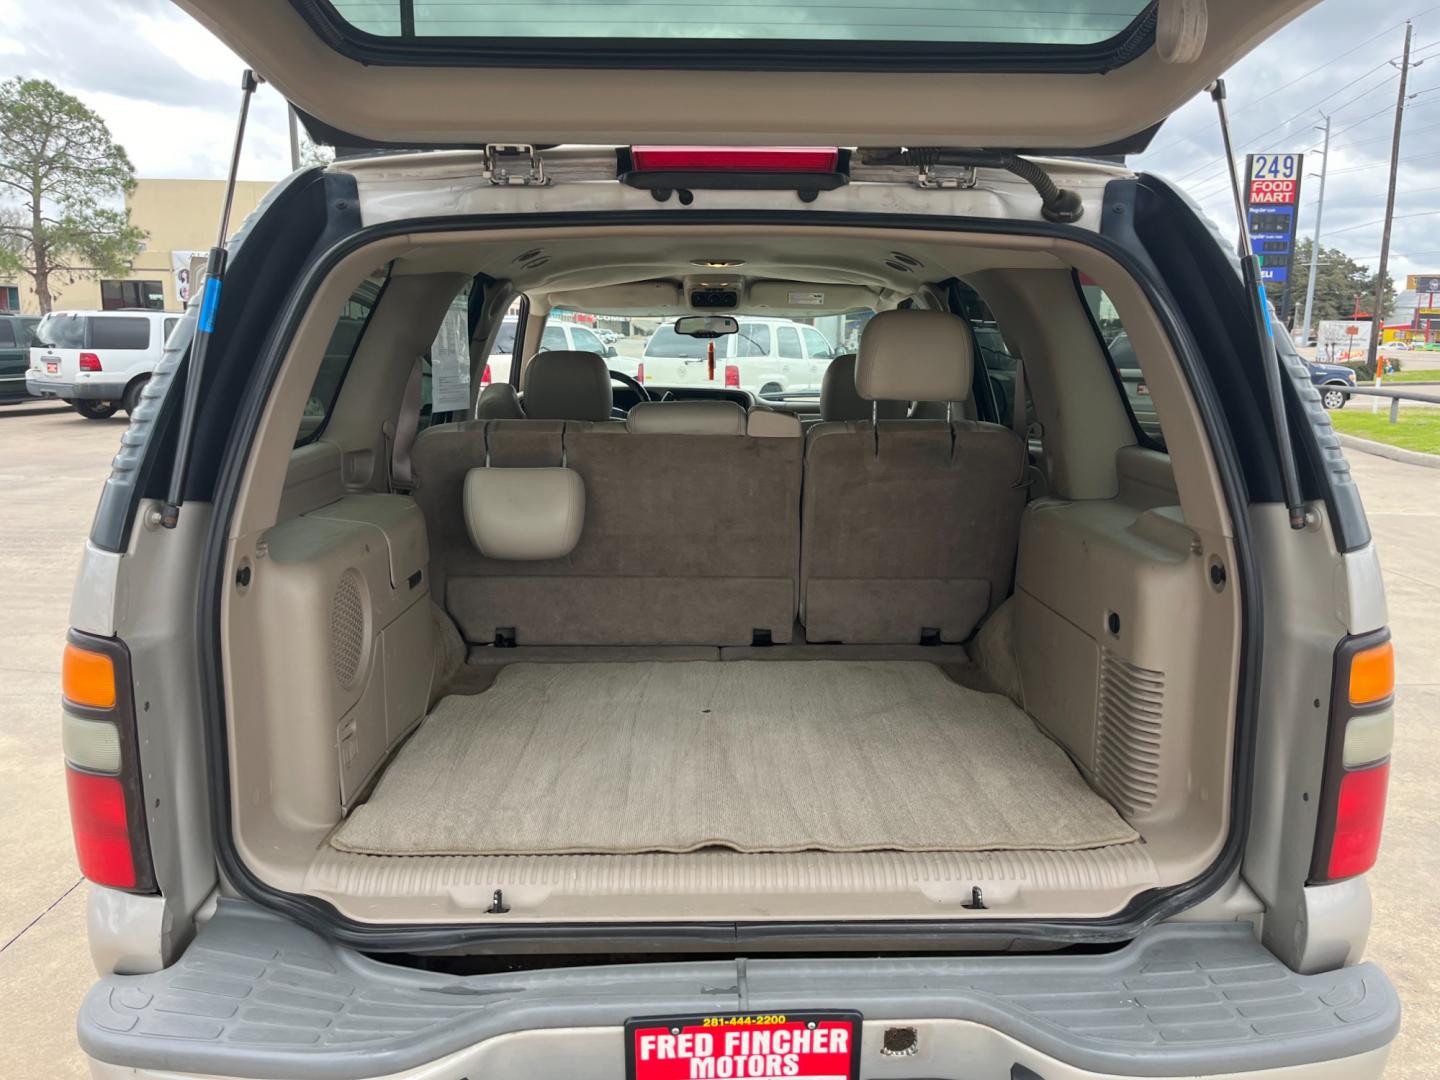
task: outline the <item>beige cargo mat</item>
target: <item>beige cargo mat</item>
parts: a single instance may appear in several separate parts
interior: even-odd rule
[[[431,855],[683,852],[718,846],[746,852],[875,851],[1069,850],[1132,842],[1138,835],[1084,782],[1064,753],[1006,698],[962,688],[932,664],[916,662],[731,662],[516,664],[502,668],[492,688],[479,695],[445,697],[390,764],[371,796],[337,831],[331,842],[338,850],[383,855]]]

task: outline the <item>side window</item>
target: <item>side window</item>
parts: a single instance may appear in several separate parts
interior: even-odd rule
[[[366,326],[382,292],[388,271],[370,276],[361,283],[344,305],[327,345],[306,405],[295,444],[299,446],[313,441],[322,431],[336,400],[346,372]]]
[[[805,341],[806,351],[808,358],[823,359],[828,359],[832,357],[834,351],[824,336],[819,331],[809,327],[803,327],[802,331]]]
[[[961,284],[955,291],[959,315],[969,323],[975,346],[976,360],[985,374],[997,414],[989,419],[1008,426],[1012,421],[1017,362],[993,314],[977,292]],[[1025,408],[1027,426],[1035,421],[1034,405],[1027,382]]]
[[[769,325],[758,323],[741,323],[738,332],[734,337],[734,355],[740,358],[769,356],[771,349],[771,334]]]
[[[128,350],[143,350],[149,348],[150,332],[150,320],[143,317],[96,317],[92,322],[90,333],[90,346],[97,349]]]
[[[462,413],[470,408],[471,363],[468,314],[471,286],[467,284],[452,301],[444,316],[421,367],[420,429],[449,418],[449,414]]]
[[[799,334],[796,328],[788,326],[781,326],[776,329],[778,355],[783,358],[803,359],[800,343]]]
[[[1142,444],[1158,449],[1164,449],[1163,433],[1133,345],[1113,303],[1101,287],[1080,276],[1077,283],[1111,367],[1124,393],[1131,417],[1141,436]]]
[[[569,349],[562,326],[554,324],[547,324],[543,331],[539,351],[564,351]]]
[[[578,325],[571,328],[576,350],[594,352],[603,356],[606,350],[604,345],[594,333],[587,328]]]
[[[13,324],[9,320],[0,321],[0,347],[12,347],[17,345]]]
[[[162,344],[169,339],[171,333],[178,322],[179,317],[163,319],[163,335]]]

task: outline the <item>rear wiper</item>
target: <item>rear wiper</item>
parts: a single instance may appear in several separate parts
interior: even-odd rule
[[[1267,299],[1264,292],[1258,262],[1249,239],[1244,199],[1233,149],[1225,100],[1226,94],[1223,79],[1218,79],[1208,88],[1216,105],[1240,233],[1239,252],[1242,275],[1252,311],[1252,319],[1260,351],[1281,473],[1282,490],[1291,528],[1297,530],[1306,527],[1306,513],[1300,490],[1296,463],[1282,392],[1281,368]]]

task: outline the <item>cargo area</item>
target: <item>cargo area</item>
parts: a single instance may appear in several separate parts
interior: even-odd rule
[[[479,694],[446,696],[397,754],[369,797],[341,826],[331,841],[338,850],[373,855],[636,854],[721,848],[742,852],[975,851],[1001,849],[1079,849],[1131,842],[1138,836],[1083,780],[1060,749],[1005,697],[962,687],[933,663],[786,661],[516,664],[500,668],[493,686]]]
[[[1058,918],[1103,919],[1145,894],[1202,876],[1221,850],[1229,823],[1240,617],[1226,513],[1207,444],[1165,336],[1132,277],[1084,245],[928,232],[896,240],[862,228],[753,228],[745,232],[616,228],[611,237],[461,233],[380,241],[337,268],[311,306],[342,314],[311,321],[293,342],[271,417],[232,544],[226,642],[230,827],[244,866],[268,887],[317,899],[360,923],[472,924]],[[747,265],[727,279],[752,327],[851,327],[858,352],[817,359],[815,393],[746,390],[747,357],[737,386],[713,385],[686,362],[600,354],[565,311],[644,312],[667,327],[691,305],[691,264],[724,237]],[[422,409],[415,433],[402,435],[412,393],[437,394],[443,357],[469,354],[490,373],[469,409]],[[503,383],[502,330],[518,369]]]

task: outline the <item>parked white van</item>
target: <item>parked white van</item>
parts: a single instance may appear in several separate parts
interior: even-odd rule
[[[35,397],[63,399],[87,419],[106,419],[122,408],[132,414],[142,390],[160,360],[166,338],[181,316],[174,311],[129,310],[53,312],[45,316],[36,328],[26,380],[27,391]]]
[[[716,384],[742,389],[763,397],[797,393],[819,392],[825,370],[836,353],[835,347],[817,328],[788,319],[740,316],[738,332],[715,340]],[[621,361],[621,368],[647,385],[680,386],[707,381],[708,340],[677,334],[673,320],[658,327],[648,341],[640,361]]]

